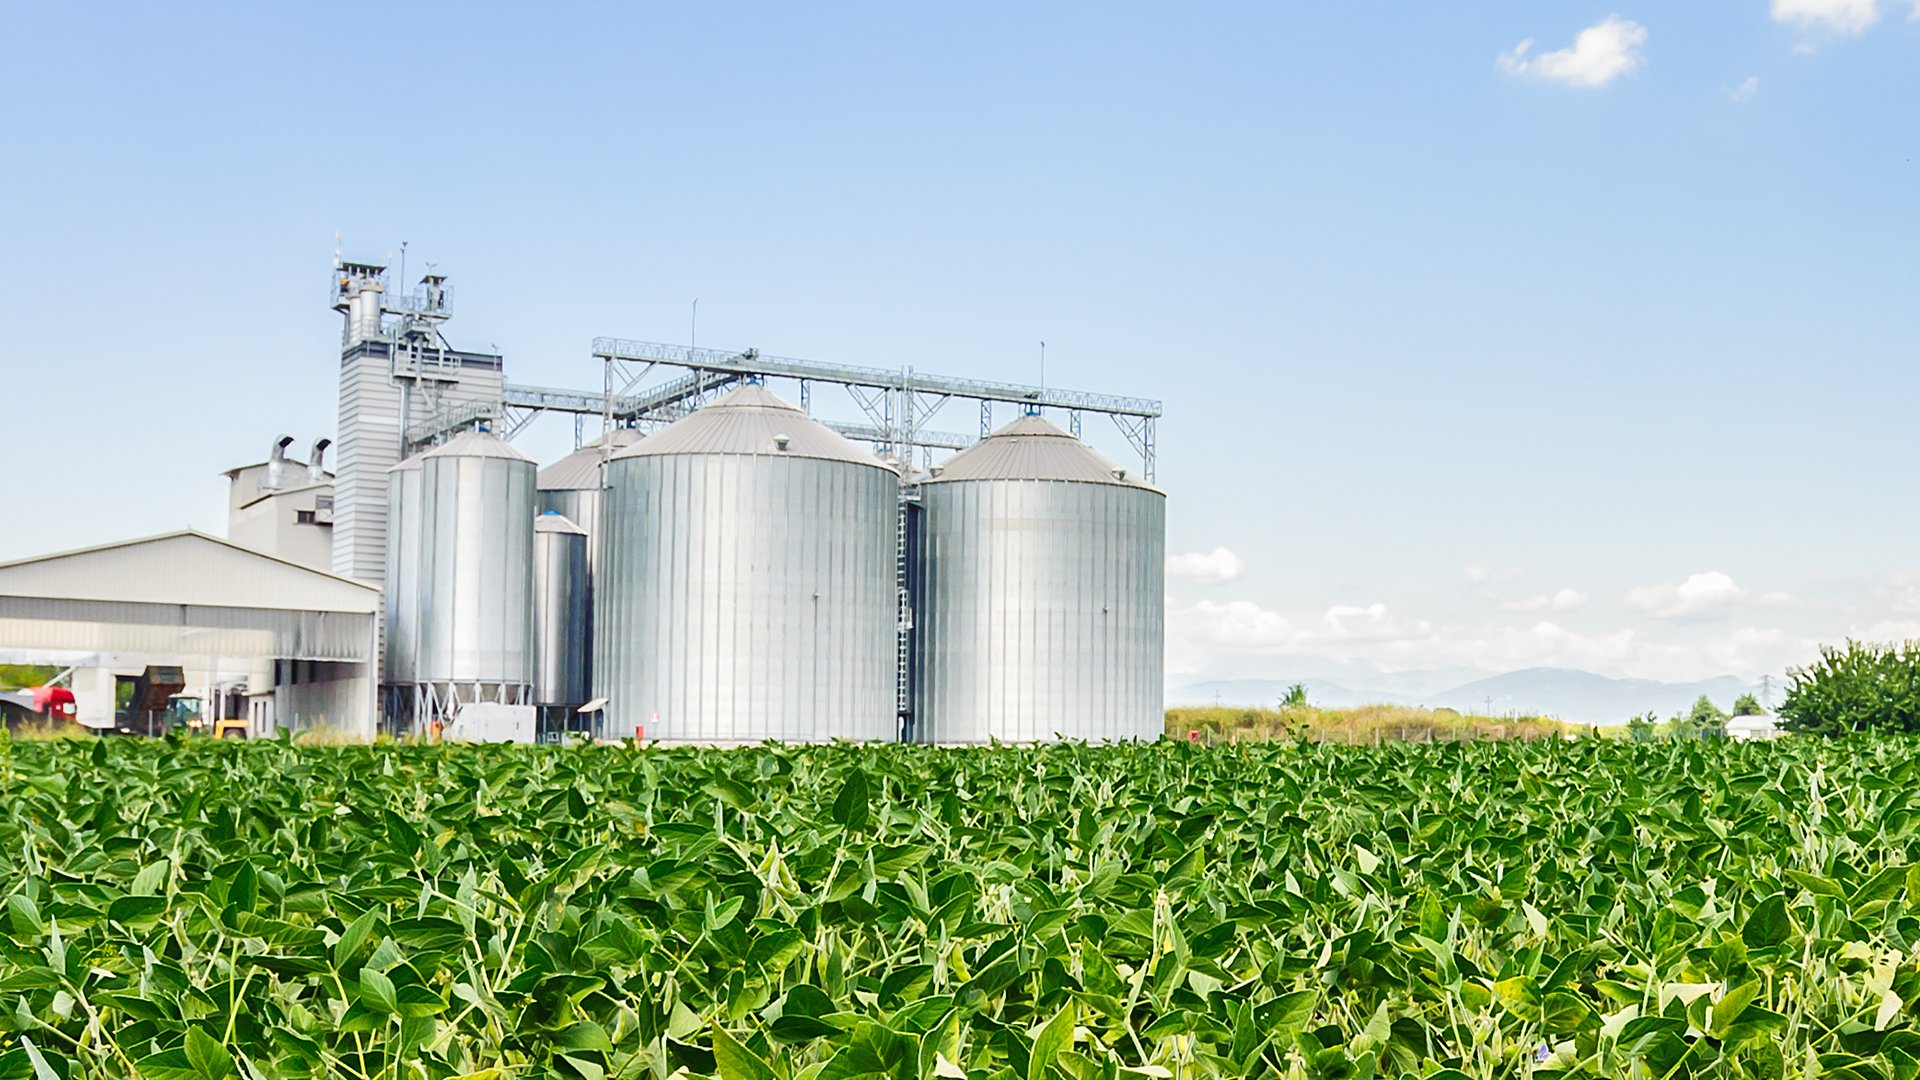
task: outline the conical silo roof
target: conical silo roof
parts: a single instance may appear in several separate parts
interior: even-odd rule
[[[421,458],[452,457],[478,457],[507,459],[532,463],[533,459],[498,436],[485,432],[468,430],[459,433],[445,443],[422,454]]]
[[[571,490],[597,490],[602,485],[599,471],[604,445],[610,442],[615,452],[639,441],[643,436],[640,432],[627,428],[617,428],[607,434],[585,445],[572,454],[541,470],[538,475],[537,488],[542,491]]]
[[[656,455],[699,454],[761,455],[836,460],[892,470],[889,464],[812,418],[762,385],[747,383],[692,414],[612,455],[613,460]]]
[[[555,511],[547,511],[535,517],[535,533],[553,533],[588,536],[587,531],[579,526],[566,516]]]
[[[933,483],[972,480],[1041,480],[1081,482],[1150,488],[1135,470],[1123,468],[1040,415],[1027,415],[1018,419],[938,466],[924,482]]]

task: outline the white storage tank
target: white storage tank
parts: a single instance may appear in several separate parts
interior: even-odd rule
[[[630,737],[641,727],[647,739],[716,743],[896,739],[896,534],[900,482],[894,469],[758,384],[749,384],[612,456],[602,512],[602,545],[595,573],[595,693],[606,699],[604,735]]]
[[[935,743],[1028,742],[1055,739],[1152,740],[1163,732],[1165,499],[1163,494],[1039,415],[1029,414],[948,460],[921,483],[915,618],[917,644],[913,739]]]
[[[482,702],[530,707],[534,660],[533,550],[536,467],[531,458],[490,433],[468,430],[420,456],[420,611],[416,650],[416,722],[435,714],[450,719],[460,703]]]

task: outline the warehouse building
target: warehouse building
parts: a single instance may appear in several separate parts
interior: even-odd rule
[[[155,537],[0,564],[0,651],[83,656],[71,675],[77,722],[98,732],[126,727],[135,686],[172,698],[178,719],[195,714],[209,726],[218,720],[244,719],[246,732],[258,738],[282,727],[325,727],[371,735],[375,716],[375,617],[381,596],[378,589],[188,529]]]

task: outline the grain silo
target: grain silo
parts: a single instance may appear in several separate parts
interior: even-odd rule
[[[531,735],[531,687],[534,671],[533,539],[536,466],[531,459],[491,433],[466,431],[420,456],[420,610],[416,648],[416,716],[421,723],[434,714],[450,720],[464,703],[528,707],[527,724]]]
[[[913,739],[937,743],[1049,740],[1058,737],[1092,740],[1158,738],[1163,729],[1165,499],[1163,494],[1038,415],[1029,414],[955,456],[921,482],[916,604],[917,676]]]
[[[421,456],[415,455],[388,469],[387,565],[383,593],[383,683],[410,687],[416,676],[416,653],[420,598],[419,579],[421,508],[420,498]],[[389,715],[404,714],[407,705],[388,704]]]
[[[585,569],[586,579],[580,599],[586,613],[585,636],[580,650],[579,675],[590,689],[592,683],[593,627],[593,589],[594,567],[598,558],[604,463],[608,454],[633,444],[643,436],[631,428],[616,428],[538,473],[537,503],[540,513],[559,513],[584,532]]]
[[[535,649],[534,701],[541,711],[541,729],[551,734],[579,730],[582,721],[576,710],[591,698],[588,676],[588,631],[590,619],[586,532],[562,514],[550,510],[535,518],[533,555],[534,565]]]
[[[746,385],[611,457],[602,513],[602,544],[596,574],[594,692],[605,699],[605,735],[628,735],[643,726],[646,739],[732,743],[758,741],[891,740],[897,737],[896,670],[898,475],[891,467],[756,383]]]

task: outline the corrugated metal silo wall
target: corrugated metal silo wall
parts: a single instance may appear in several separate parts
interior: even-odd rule
[[[409,684],[415,680],[419,603],[420,515],[420,469],[412,468],[390,471],[388,491],[389,499],[387,570],[384,586],[384,682]]]
[[[1165,496],[1146,488],[1064,481],[970,480],[922,484],[924,591],[917,619],[920,655],[915,738],[940,743],[1074,739],[1155,739],[1163,731]]]
[[[889,470],[845,462],[773,455],[683,454],[614,459],[603,509],[603,546],[596,576],[595,693],[606,698],[606,734],[625,735],[644,724],[647,739],[729,742],[757,741],[891,740],[895,738],[897,476]]]
[[[536,495],[538,513],[557,512],[568,518],[587,533],[585,541],[586,573],[585,593],[581,600],[585,613],[585,636],[581,648],[581,677],[588,692],[588,698],[592,697],[594,640],[594,586],[601,532],[600,515],[603,498],[599,489],[570,489],[540,489]]]
[[[475,456],[428,456],[421,468],[421,616],[419,628],[417,682],[530,684],[533,674],[533,532],[535,468],[531,461]]]
[[[580,705],[589,700],[588,665],[588,618],[587,536],[579,533],[536,531],[534,538],[536,657],[534,700],[537,704]]]

